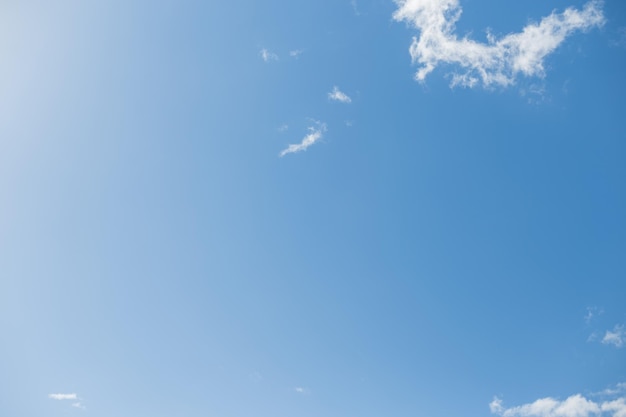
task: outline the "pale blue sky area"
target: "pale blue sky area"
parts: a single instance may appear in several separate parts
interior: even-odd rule
[[[512,0],[154,1],[20,0],[0,3],[0,416],[12,416],[395,417],[561,417],[626,417],[626,4],[621,0]]]

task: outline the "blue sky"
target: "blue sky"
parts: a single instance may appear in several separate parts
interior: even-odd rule
[[[25,0],[2,2],[0,14],[0,416],[295,416],[360,417],[379,416],[624,417],[626,412],[626,129],[624,118],[626,90],[626,5],[622,1],[548,0],[367,0],[238,2]]]

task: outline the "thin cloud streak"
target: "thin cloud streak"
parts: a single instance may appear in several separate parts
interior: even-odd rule
[[[452,64],[460,67],[459,71],[452,74],[451,87],[459,86],[472,87],[481,84],[485,87],[496,86],[506,87],[514,84],[518,75],[544,77],[544,59],[560,46],[566,38],[576,31],[585,31],[605,24],[601,0],[592,0],[580,10],[569,8],[560,14],[554,13],[544,18],[538,23],[529,24],[520,32],[507,35],[500,39],[488,33],[488,43],[480,43],[467,38],[459,39],[455,33],[456,23],[460,18],[462,11],[459,0],[395,0],[398,8],[393,15],[394,20],[406,22],[420,31],[419,36],[413,38],[409,51],[413,62],[420,66],[415,75],[416,80],[421,82],[441,64]]]
[[[78,397],[76,393],[66,394],[57,393],[59,394],[50,394],[49,393],[48,398],[56,400],[76,400],[79,398]]]
[[[288,154],[293,153],[304,151],[311,146],[321,139],[326,131],[326,126],[324,123],[316,122],[316,125],[308,128],[309,133],[304,137],[301,143],[297,144],[290,144],[287,148],[280,152],[279,156],[282,157]]]

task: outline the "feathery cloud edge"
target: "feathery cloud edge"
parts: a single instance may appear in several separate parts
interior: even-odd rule
[[[314,126],[308,128],[309,133],[307,134],[299,144],[290,144],[287,148],[280,152],[279,156],[282,157],[288,154],[297,152],[304,151],[315,143],[323,137],[323,135],[326,131],[326,124],[316,121]]]
[[[476,42],[466,37],[459,39],[455,33],[455,26],[461,15],[462,9],[458,0],[394,0],[399,8],[392,14],[395,21],[405,21],[420,31],[419,36],[413,38],[409,51],[413,62],[421,65],[415,75],[416,80],[422,82],[439,64],[454,64],[461,68],[460,72],[452,73],[451,87],[459,86],[473,87],[481,83],[484,87],[497,86],[507,87],[514,84],[518,75],[544,77],[544,60],[550,54],[570,35],[576,31],[586,31],[592,28],[602,26],[605,20],[602,10],[603,0],[591,0],[580,10],[568,7],[562,14],[554,12],[537,23],[528,24],[521,32],[507,35],[500,39],[488,33],[488,43]]]

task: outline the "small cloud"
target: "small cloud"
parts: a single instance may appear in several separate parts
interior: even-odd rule
[[[341,91],[339,89],[337,86],[334,86],[332,91],[328,94],[328,96],[330,100],[338,101],[344,103],[351,103],[351,98],[347,95]]]
[[[502,400],[497,397],[494,397],[494,399],[489,405],[489,406],[491,413],[496,414],[501,414],[504,409],[502,405]]]
[[[617,348],[623,347],[626,341],[626,331],[624,325],[616,325],[612,331],[606,331],[606,332],[602,340],[602,344],[609,344],[613,345]]]
[[[301,143],[297,144],[291,144],[278,155],[282,157],[288,154],[297,152],[304,151],[315,143],[322,138],[323,135],[326,131],[326,124],[316,121],[314,126],[308,128],[309,133],[304,137]]]
[[[267,62],[274,61],[278,61],[279,58],[278,55],[272,52],[265,48],[262,48],[259,53],[264,62],[269,63]]]
[[[286,132],[289,128],[288,124],[283,124],[277,128],[278,132],[282,132],[280,133]]]
[[[289,56],[296,59],[303,53],[303,50],[297,49],[299,50],[293,50],[289,52]]]
[[[83,410],[87,409],[80,401],[81,400],[76,393],[71,393],[67,394],[61,393],[57,393],[55,394],[48,394],[48,398],[55,400],[62,401],[74,401],[71,403],[71,407]]]
[[[310,390],[306,388],[302,387],[295,387],[294,390],[296,393],[305,395],[310,393]]]
[[[48,398],[56,400],[77,400],[78,398],[77,394],[73,393],[69,394],[62,394],[58,393],[60,394],[50,394],[49,393]]]
[[[354,121],[352,120],[346,120],[345,123],[346,127],[350,127],[354,126]]]

